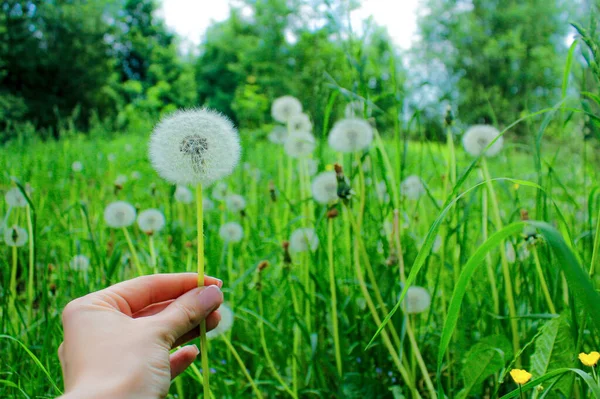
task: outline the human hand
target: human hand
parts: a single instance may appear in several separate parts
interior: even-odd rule
[[[167,395],[171,380],[184,371],[194,360],[198,354],[198,349],[195,345],[182,347],[171,355],[170,350],[185,343],[198,336],[200,322],[205,319],[207,331],[216,327],[221,318],[217,310],[223,300],[220,280],[205,276],[205,287],[197,288],[197,274],[193,273],[147,275],[126,281],[71,301],[63,310],[64,341],[57,351],[61,362],[65,384],[65,394],[61,399],[122,398],[163,398]]]

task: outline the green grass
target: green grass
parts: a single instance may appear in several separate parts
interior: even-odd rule
[[[283,386],[293,387],[292,354],[296,348],[298,373],[296,377],[299,397],[372,398],[430,396],[432,391],[455,397],[499,397],[517,388],[507,373],[517,364],[531,372],[542,359],[551,378],[567,369],[580,369],[556,383],[552,378],[542,384],[551,397],[592,397],[599,390],[592,379],[570,377],[591,372],[578,362],[577,354],[600,349],[598,318],[587,317],[597,312],[600,264],[589,278],[599,207],[597,199],[598,164],[595,150],[577,142],[541,144],[541,169],[537,170],[534,145],[506,143],[500,155],[487,161],[493,182],[482,184],[480,169],[455,140],[458,177],[473,167],[453,197],[447,183],[447,144],[409,142],[403,171],[389,166],[399,164],[396,144],[386,140],[382,146],[390,162],[374,147],[361,158],[372,166],[364,173],[364,211],[360,211],[362,178],[348,156],[343,163],[357,194],[348,207],[338,206],[340,216],[331,222],[331,256],[335,269],[342,376],[338,374],[333,339],[326,208],[315,203],[294,179],[290,198],[284,198],[277,163],[283,148],[243,135],[243,162],[227,181],[231,192],[243,195],[248,203],[244,216],[229,212],[223,203],[205,214],[206,272],[223,279],[226,302],[232,303],[236,318],[229,339],[265,397],[289,397]],[[4,243],[0,247],[0,269],[2,273],[0,335],[0,397],[55,397],[63,383],[56,351],[62,339],[60,311],[71,299],[137,275],[123,233],[105,227],[103,209],[112,200],[127,200],[141,210],[155,206],[166,214],[167,226],[155,239],[159,272],[195,270],[195,217],[193,204],[183,205],[173,201],[173,188],[162,181],[151,168],[146,155],[148,137],[125,135],[112,139],[91,139],[75,136],[56,142],[10,143],[0,151],[0,193],[12,188],[11,175],[34,188],[30,195],[35,215],[35,261],[33,310],[28,309],[29,246],[19,248],[16,311],[9,311],[9,286],[12,252]],[[211,346],[212,385],[217,397],[252,397],[252,388],[226,344],[218,339]],[[414,285],[425,287],[433,296],[428,311],[407,317],[400,306],[380,335],[365,349],[379,328],[372,314],[383,320],[403,292],[401,280],[410,275]],[[422,177],[428,192],[416,202],[399,198],[401,220],[407,219],[400,240],[401,253],[386,227],[394,216],[392,185],[412,173]],[[285,264],[282,244],[296,227],[315,226],[321,244],[310,256],[292,256],[293,264]],[[514,344],[501,251],[507,239],[519,254],[530,253],[507,265],[514,299],[518,335]],[[219,225],[230,220],[242,223],[246,238],[232,247],[233,257],[218,236]],[[151,273],[148,240],[135,225],[129,229],[145,273]],[[193,399],[203,391],[194,372],[187,372],[171,391]],[[541,328],[560,314],[567,328],[557,330],[570,345],[558,347]],[[8,223],[27,227],[25,208],[9,210],[1,200],[0,214]],[[535,240],[526,241],[520,222],[522,209],[542,224],[533,224],[540,234]],[[68,262],[79,253],[89,257],[92,265],[87,276],[71,269]],[[318,151],[319,172],[340,159],[322,142]],[[375,186],[385,180],[392,200],[380,201]],[[122,190],[115,190],[114,181],[120,173],[129,177]],[[269,184],[272,180],[279,193],[276,203],[271,202]],[[439,234],[443,245],[432,254],[428,249]],[[264,260],[269,262],[258,284],[257,265]],[[81,161],[85,167],[81,173],[71,171],[73,161]],[[495,282],[499,303],[493,301],[491,281]],[[497,196],[498,214],[494,215],[492,196]],[[141,174],[139,181],[131,178],[133,170]],[[403,277],[399,271],[399,258],[405,266]],[[556,315],[549,312],[549,301],[556,307]],[[273,364],[264,355],[266,345]],[[484,192],[488,207],[482,207]],[[391,352],[401,361],[399,368]],[[261,323],[266,339],[261,339]]]

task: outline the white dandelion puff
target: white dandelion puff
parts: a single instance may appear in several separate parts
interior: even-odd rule
[[[476,157],[481,155],[485,149],[500,133],[495,127],[488,125],[474,125],[467,130],[463,136],[463,145],[466,152],[472,156]],[[502,150],[503,144],[503,138],[501,135],[491,146],[486,152],[485,156],[492,157],[496,155]]]
[[[345,117],[348,118],[362,117],[364,113],[364,104],[361,100],[357,100],[349,103],[345,106],[344,113]]]
[[[105,208],[104,213],[104,219],[107,225],[112,228],[121,228],[131,226],[135,222],[136,216],[136,211],[134,207],[130,203],[123,201],[117,201],[110,204]]]
[[[336,173],[333,171],[326,171],[317,175],[313,180],[311,187],[312,194],[315,201],[321,204],[328,204],[337,200],[338,199],[337,190],[337,184]]]
[[[235,194],[230,194],[225,198],[225,202],[227,207],[230,211],[235,213],[243,211],[246,207],[246,203],[245,199],[241,195]]]
[[[318,248],[319,244],[319,239],[314,229],[312,228],[300,228],[292,232],[289,242],[290,242],[290,250],[296,253],[301,252],[305,252],[309,251],[314,252]]]
[[[353,118],[347,118],[336,122],[331,131],[328,138],[328,142],[331,148],[338,152],[347,153],[359,151],[367,149],[370,145],[373,139],[373,130],[369,123],[363,119]]]
[[[137,223],[141,231],[145,233],[150,235],[158,232],[163,229],[166,223],[165,218],[162,212],[157,209],[148,209],[143,211],[139,214],[137,219]]]
[[[421,178],[415,175],[411,175],[406,178],[401,184],[400,188],[401,192],[407,199],[412,200],[417,200],[425,193],[425,189]]]
[[[177,184],[197,184],[208,185],[230,174],[238,163],[240,156],[240,148],[239,137],[231,122],[221,114],[207,109],[194,109],[196,110],[178,111],[161,120],[152,133],[150,140],[149,152],[152,165],[159,175],[169,182]]]
[[[228,193],[229,189],[228,185],[224,182],[219,182],[214,185],[212,192],[212,198],[218,201],[224,201]]]
[[[82,162],[78,161],[76,161],[72,163],[71,167],[73,172],[79,173],[80,172],[83,170],[83,166]]]
[[[431,297],[429,293],[425,288],[418,286],[410,286],[408,290],[403,302],[403,308],[407,314],[416,314],[421,313],[425,311],[430,307],[431,303]]]
[[[90,261],[88,257],[84,255],[80,254],[79,255],[75,255],[71,260],[69,264],[70,268],[75,271],[86,272],[89,270],[90,265]]]
[[[28,203],[26,198],[18,187],[13,187],[5,193],[5,199],[7,204],[11,207],[27,207]]]
[[[140,172],[138,171],[133,171],[131,174],[131,179],[134,180],[140,180],[142,176]]]
[[[510,241],[506,241],[505,246],[505,254],[506,258],[509,263],[515,263],[516,259],[516,255],[514,247]]]
[[[223,241],[231,243],[238,243],[243,239],[244,233],[242,226],[238,223],[234,222],[230,222],[222,225],[219,229],[219,235]]]
[[[316,146],[316,142],[314,137],[311,133],[305,132],[296,132],[290,134],[286,139],[284,146],[285,151],[290,157],[297,158],[305,157],[311,154],[314,150]]]
[[[4,240],[7,245],[13,247],[22,247],[27,243],[28,239],[28,234],[25,229],[15,225],[4,230]]]
[[[286,123],[294,116],[302,112],[302,106],[299,100],[292,96],[283,96],[283,97],[276,98],[272,104],[271,113],[273,118],[277,121],[282,123]]]
[[[203,210],[207,212],[209,212],[215,209],[215,205],[213,201],[210,199],[205,197],[204,199],[203,197]]]
[[[279,126],[275,126],[268,136],[269,141],[270,141],[276,144],[284,144],[288,133],[287,129],[283,126],[277,125]]]
[[[175,200],[180,203],[187,204],[193,203],[194,197],[191,191],[188,187],[181,185],[177,185],[177,186],[173,195]]]
[[[310,120],[309,116],[303,113],[292,116],[288,121],[290,132],[312,132],[312,124]]]
[[[378,199],[382,202],[386,203],[390,201],[390,196],[388,192],[386,183],[385,181],[381,181],[377,183],[376,188],[376,194]]]
[[[207,339],[213,339],[224,334],[228,332],[232,329],[234,321],[234,314],[230,307],[225,304],[221,304],[218,310],[220,314],[221,318],[218,325],[212,330],[207,332],[206,335]]]
[[[118,186],[123,186],[128,180],[127,176],[122,174],[121,174],[116,177],[114,184]]]
[[[314,159],[307,159],[306,162],[306,166],[308,174],[308,175],[312,177],[313,176],[317,173],[318,169],[319,161]]]

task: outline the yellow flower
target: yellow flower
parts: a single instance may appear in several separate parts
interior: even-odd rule
[[[513,187],[514,187],[514,190],[518,190],[520,187],[521,186],[517,183],[515,183]]]
[[[330,164],[327,164],[325,168],[326,171],[330,171],[334,170],[334,165]]]
[[[510,374],[513,379],[517,384],[522,385],[526,383],[531,379],[532,375],[525,370],[518,369],[514,369],[510,371]]]
[[[595,367],[600,359],[600,353],[596,351],[594,351],[589,354],[581,353],[579,355],[579,360],[586,366],[591,367]]]

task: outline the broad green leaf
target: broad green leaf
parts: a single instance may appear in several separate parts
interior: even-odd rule
[[[535,342],[535,350],[531,358],[531,369],[529,370],[533,376],[539,376],[544,375],[551,371],[572,366],[575,352],[575,347],[570,332],[566,317],[563,315],[557,318],[547,321],[542,328],[542,332]],[[554,385],[568,398],[572,380],[572,376],[562,378]]]

